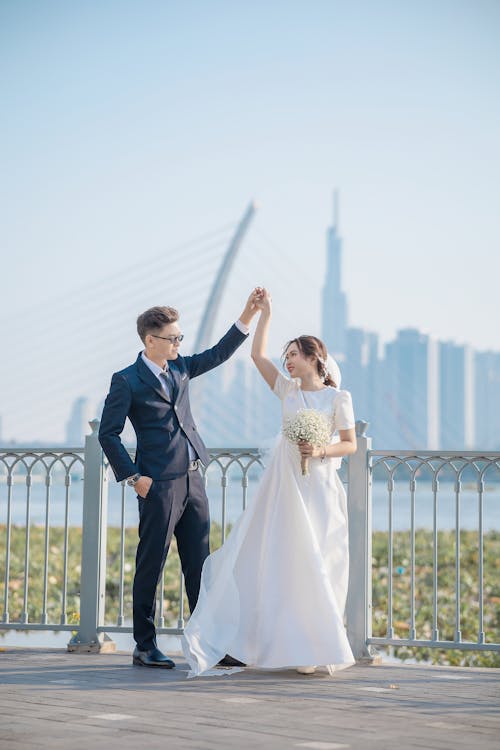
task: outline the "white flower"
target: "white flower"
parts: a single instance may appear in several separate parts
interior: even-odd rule
[[[323,413],[313,409],[301,409],[292,417],[285,418],[283,425],[283,434],[291,443],[298,443],[303,441],[317,447],[321,447],[326,445],[330,442],[333,429],[333,422]]]
[[[321,447],[325,446],[330,442],[333,429],[333,421],[328,419],[323,413],[312,409],[303,409],[298,411],[294,417],[285,418],[283,425],[283,434],[292,443],[306,442],[316,447]],[[301,468],[303,477],[308,475],[308,458],[305,456],[301,456]]]

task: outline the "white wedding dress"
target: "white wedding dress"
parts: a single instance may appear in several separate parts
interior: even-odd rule
[[[341,459],[309,459],[309,475],[302,476],[298,447],[281,436],[252,501],[235,524],[223,546],[206,559],[203,569],[199,599],[186,627],[182,641],[184,654],[190,665],[190,678],[207,672],[227,653],[250,666],[260,668],[281,668],[311,665],[326,666],[329,672],[352,665],[354,660],[343,623],[348,577],[348,543],[346,494],[337,473]],[[282,401],[282,417],[286,418],[305,408],[312,408],[333,417],[334,431],[355,427],[350,393],[328,386],[319,391],[301,391],[299,379],[288,379],[279,373],[273,391]]]

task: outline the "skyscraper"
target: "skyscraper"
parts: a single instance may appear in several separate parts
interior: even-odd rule
[[[83,445],[85,437],[89,432],[89,422],[95,415],[88,398],[83,396],[74,400],[69,418],[66,424],[66,445],[73,446],[78,446]]]
[[[474,448],[474,403],[475,399],[474,386],[474,358],[472,349],[468,346],[460,346],[452,342],[440,342],[439,347],[440,375],[440,448],[445,450],[470,449]]]
[[[500,451],[500,352],[486,351],[475,353],[475,386],[476,408],[475,433],[475,443],[479,448],[490,450]]]
[[[352,392],[357,414],[359,418],[373,423],[376,410],[376,393],[374,376],[378,363],[378,350],[379,344],[377,334],[358,328],[349,327],[346,332],[345,360],[342,365],[342,387]]]
[[[341,283],[342,241],[338,233],[338,192],[334,191],[334,203],[333,224],[327,230],[327,261],[325,285],[323,289],[322,308],[322,337],[330,353],[338,357],[342,362],[346,351],[347,301],[346,296],[342,290]]]
[[[439,350],[435,340],[415,329],[408,328],[398,331],[396,340],[387,344],[384,381],[385,390],[384,401],[388,420],[392,421],[395,444],[400,447],[411,449],[424,449],[433,450],[439,448]]]

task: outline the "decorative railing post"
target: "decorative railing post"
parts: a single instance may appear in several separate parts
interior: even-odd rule
[[[349,532],[349,583],[346,607],[347,633],[354,656],[357,661],[369,661],[373,663],[376,659],[371,652],[366,640],[371,636],[372,598],[371,563],[372,550],[371,538],[372,532],[371,509],[371,477],[368,464],[368,452],[371,448],[371,439],[364,434],[368,426],[366,422],[356,422],[357,452],[349,457],[348,466],[348,510]]]
[[[108,485],[103,454],[98,439],[99,420],[95,419],[89,422],[92,432],[85,439],[82,535],[81,578],[80,591],[80,622],[78,631],[68,644],[68,651],[93,652],[107,652],[116,650],[116,644],[105,634],[98,630],[104,623],[106,564],[107,515]]]

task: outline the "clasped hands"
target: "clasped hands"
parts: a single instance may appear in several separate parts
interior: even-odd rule
[[[250,294],[245,305],[243,312],[240,316],[239,320],[246,325],[249,325],[254,316],[259,312],[267,311],[269,314],[271,310],[271,298],[268,291],[264,288],[260,287],[255,287]]]
[[[253,289],[247,301],[247,304],[253,311],[266,309],[266,308],[270,307],[271,300],[271,296],[269,292],[266,288],[257,286]]]

